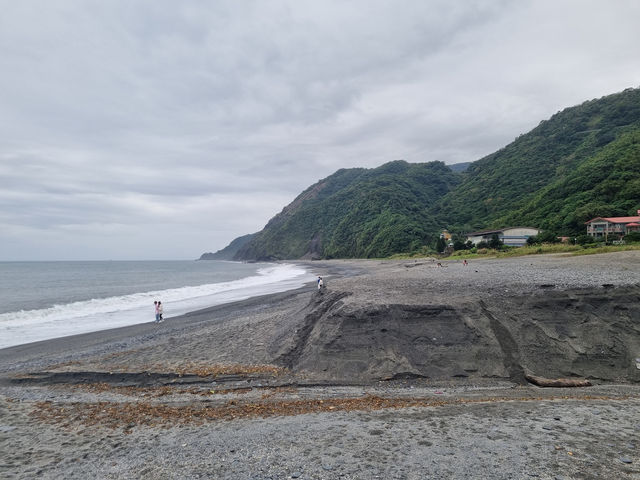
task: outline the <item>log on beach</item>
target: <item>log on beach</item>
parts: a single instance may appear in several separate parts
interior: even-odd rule
[[[550,379],[543,377],[527,374],[526,373],[525,377],[527,381],[541,387],[585,387],[592,386],[591,382],[585,379],[572,379],[562,378]]]

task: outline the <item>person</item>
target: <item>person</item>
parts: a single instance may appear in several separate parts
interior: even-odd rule
[[[463,266],[467,266],[468,264],[467,260],[465,258],[463,261]]]
[[[157,307],[158,305],[159,322],[163,322],[163,307],[160,301],[158,301]]]
[[[324,284],[322,277],[319,276],[318,279],[317,283],[318,285],[318,290],[321,290],[323,288]]]
[[[159,303],[158,301],[154,301],[155,317],[155,322],[159,322],[160,318],[159,307]]]

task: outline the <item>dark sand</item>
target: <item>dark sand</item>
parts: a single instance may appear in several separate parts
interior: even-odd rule
[[[324,274],[327,287],[320,294],[313,283],[301,289],[202,310],[158,324],[151,323],[8,348],[0,352],[0,478],[336,478],[640,478],[640,352],[640,251],[579,257],[545,256],[475,261],[465,268],[460,262],[406,261],[336,261],[307,263],[310,274]],[[526,374],[550,378],[588,379],[594,386],[583,388],[540,388],[525,381]]]

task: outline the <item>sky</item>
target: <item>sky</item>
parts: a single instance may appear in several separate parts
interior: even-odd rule
[[[147,0],[0,0],[0,261],[43,260],[109,260],[193,259],[226,246],[234,237],[258,231],[308,186],[342,168],[375,167],[392,160],[451,163],[474,161],[501,148],[561,109],[640,85],[640,2],[633,0],[468,0],[464,1],[436,0],[259,0]]]

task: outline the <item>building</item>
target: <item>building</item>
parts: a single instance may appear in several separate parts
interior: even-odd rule
[[[494,235],[497,234],[499,239],[507,246],[525,246],[528,238],[539,234],[541,230],[531,227],[509,227],[502,229],[490,230],[468,233],[467,236],[467,241],[471,241],[475,245],[483,241],[489,242]]]
[[[620,217],[597,217],[584,223],[587,225],[587,234],[597,238],[606,238],[610,235],[616,235],[621,237],[633,231],[640,231],[640,210],[637,211],[638,216]]]

